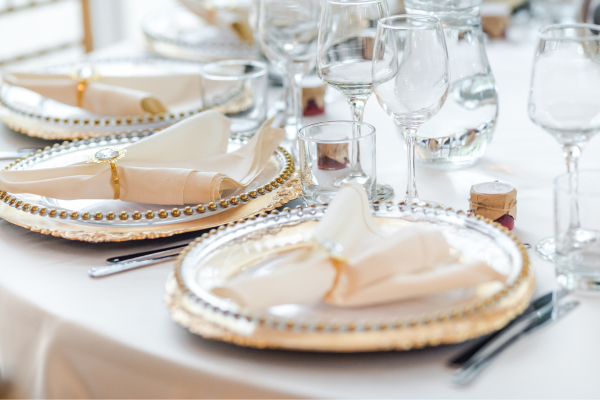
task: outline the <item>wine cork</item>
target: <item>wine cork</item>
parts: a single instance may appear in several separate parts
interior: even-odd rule
[[[497,182],[486,182],[475,185],[471,187],[470,209],[477,215],[481,215],[495,221],[505,215],[509,215],[516,220],[517,212],[517,192],[515,188],[509,184]]]

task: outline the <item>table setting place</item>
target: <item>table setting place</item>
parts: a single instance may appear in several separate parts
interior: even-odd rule
[[[4,68],[0,83],[0,121],[16,135],[27,135],[48,145],[0,152],[7,165],[0,173],[0,216],[3,229],[17,229],[54,237],[66,246],[110,249],[110,257],[79,273],[93,285],[102,285],[172,263],[161,297],[172,321],[206,342],[225,342],[231,349],[289,353],[290,361],[299,354],[396,352],[396,358],[411,353],[424,356],[435,348],[452,349],[434,362],[445,367],[445,383],[454,390],[472,385],[490,364],[507,362],[500,355],[515,345],[525,358],[536,339],[568,322],[600,287],[600,169],[578,169],[583,150],[600,128],[600,27],[587,20],[543,23],[526,48],[533,65],[508,60],[515,72],[530,77],[526,112],[531,122],[544,131],[553,147],[561,147],[568,168],[552,182],[536,178],[538,149],[530,148],[527,163],[517,166],[486,160],[486,151],[503,145],[508,154],[520,143],[493,137],[498,124],[510,124],[511,112],[499,113],[499,92],[486,51],[491,38],[506,38],[504,20],[486,13],[491,3],[480,0],[254,0],[220,1],[180,0],[177,5],[148,14],[142,24],[148,55],[125,57],[83,57],[81,61],[28,68]],[[543,218],[555,229],[533,242],[529,216],[517,214],[518,201],[531,202],[530,188],[545,185],[548,196],[534,201],[554,206]],[[517,20],[523,1],[499,1],[496,8]],[[538,283],[537,264],[542,263],[553,271],[552,285]],[[384,137],[399,137],[399,147],[380,154]],[[461,208],[451,208],[455,194],[463,200]],[[526,188],[518,185],[526,177],[531,180]],[[531,13],[542,12],[530,1]]]

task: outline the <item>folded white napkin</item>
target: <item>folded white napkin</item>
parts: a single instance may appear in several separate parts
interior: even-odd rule
[[[120,200],[130,202],[171,205],[196,204],[217,201],[223,190],[243,187],[252,182],[263,170],[284,136],[284,130],[270,127],[271,121],[267,121],[248,143],[232,153],[226,153],[230,134],[230,120],[215,111],[207,111],[182,121],[153,135],[128,146],[125,157],[116,163],[120,185]],[[106,163],[98,164],[85,162],[88,156],[102,149],[97,147],[82,157],[82,162],[64,167],[33,170],[0,171],[0,189],[13,193],[28,193],[65,200],[86,199],[113,199],[114,193],[110,165]]]
[[[242,306],[259,309],[282,304],[311,304],[323,301],[340,306],[363,306],[395,301],[474,286],[484,282],[496,280],[504,282],[507,278],[481,260],[465,260],[461,262],[451,249],[440,230],[430,223],[416,224],[391,234],[384,232],[374,221],[365,191],[360,185],[348,185],[341,189],[314,231],[314,240],[325,245],[333,244],[342,251],[348,261],[333,261],[330,253],[320,245],[314,245],[284,254],[253,267],[230,279],[223,286],[212,289],[219,296],[232,299]]]
[[[208,6],[209,2],[202,0],[179,0],[181,4],[210,24],[218,27],[224,30],[228,30],[232,31],[241,39],[249,42],[253,42],[253,32],[248,22],[251,3],[250,1],[242,2],[235,7],[227,8],[218,8],[214,6]]]
[[[192,102],[201,98],[201,79],[199,74],[153,74],[122,76],[106,76],[100,75],[97,80],[88,82],[83,93],[82,108],[94,114],[104,116],[138,116],[147,113],[155,114],[169,111],[166,105]],[[44,97],[72,106],[77,107],[78,92],[77,88],[78,82],[67,75],[53,74],[19,73],[14,72],[3,74],[3,80],[10,85],[19,86],[37,93]]]

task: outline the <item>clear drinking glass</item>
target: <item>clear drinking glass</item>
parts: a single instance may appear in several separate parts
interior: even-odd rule
[[[422,128],[416,140],[417,161],[434,168],[449,169],[467,168],[482,158],[493,135],[498,117],[498,97],[495,80],[487,58],[482,27],[480,11],[482,0],[403,0],[408,14],[430,15],[440,18],[444,31],[449,58],[451,79],[448,99],[444,107],[432,122]]]
[[[426,205],[435,203],[421,201],[417,192],[415,170],[415,140],[419,127],[434,116],[442,108],[448,93],[450,78],[448,56],[442,27],[438,18],[430,16],[400,15],[379,20],[374,49],[372,70],[374,91],[381,106],[402,129],[406,138],[408,162],[408,180],[405,202],[413,204]]]
[[[320,78],[340,92],[346,97],[351,108],[353,121],[362,122],[366,102],[373,92],[372,77],[371,71],[372,67],[373,49],[378,20],[389,15],[387,0],[353,1],[325,0],[323,6],[319,33],[317,55],[317,72]],[[357,158],[350,174],[344,181],[337,183],[341,186],[348,181],[362,182],[369,177],[361,170],[360,149],[356,149]],[[393,197],[393,190],[391,186],[379,184],[377,192],[377,197],[384,200]]]
[[[303,196],[304,201],[309,204],[320,204],[329,203],[335,196],[340,187],[337,183],[352,174],[352,160],[358,157],[357,150],[360,149],[361,165],[366,178],[362,183],[371,201],[375,198],[376,176],[376,151],[375,128],[371,125],[365,123],[353,121],[333,121],[309,125],[301,129],[298,136],[300,167]]]
[[[279,69],[286,72],[283,80],[287,79],[293,93],[296,129],[286,138],[293,141],[295,148],[295,136],[302,125],[302,93],[301,84],[303,76],[314,67],[316,60],[316,49],[320,9],[320,0],[260,0],[259,21],[259,40],[265,56]]]
[[[600,26],[588,24],[566,24],[547,26],[540,31],[533,69],[528,109],[531,120],[552,135],[562,145],[568,172],[577,175],[578,161],[582,150],[592,136],[600,132],[600,56]],[[536,252],[544,259],[552,261],[555,253],[555,245],[554,238],[545,238],[536,245]],[[573,207],[571,220],[574,230],[578,230],[579,220],[577,207]]]
[[[556,252],[555,261],[558,283],[562,286],[573,289],[600,291],[600,171],[580,171],[577,177],[573,174],[564,174],[555,179],[555,232]],[[573,222],[574,215],[578,218]],[[573,207],[577,208],[574,213]]]
[[[235,134],[242,134],[247,135],[255,133],[266,119],[267,105],[267,94],[268,84],[267,67],[264,63],[242,60],[227,60],[204,65],[201,70],[203,91],[203,104],[212,105],[214,109],[221,112],[232,120],[231,132]]]

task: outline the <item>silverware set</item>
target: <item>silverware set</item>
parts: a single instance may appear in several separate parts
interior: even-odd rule
[[[564,297],[569,294],[569,290],[563,289],[548,293],[533,301],[525,311],[506,326],[490,335],[456,356],[449,361],[449,365],[458,368],[451,377],[451,384],[459,386],[465,386],[470,384],[492,360],[510,346],[519,340],[543,327],[557,321],[578,306],[580,302],[574,301],[560,302]]]
[[[150,251],[137,253],[116,257],[106,259],[107,265],[90,269],[87,273],[94,278],[99,278],[147,266],[153,265],[169,261],[177,257],[182,250],[189,244],[188,243]]]

